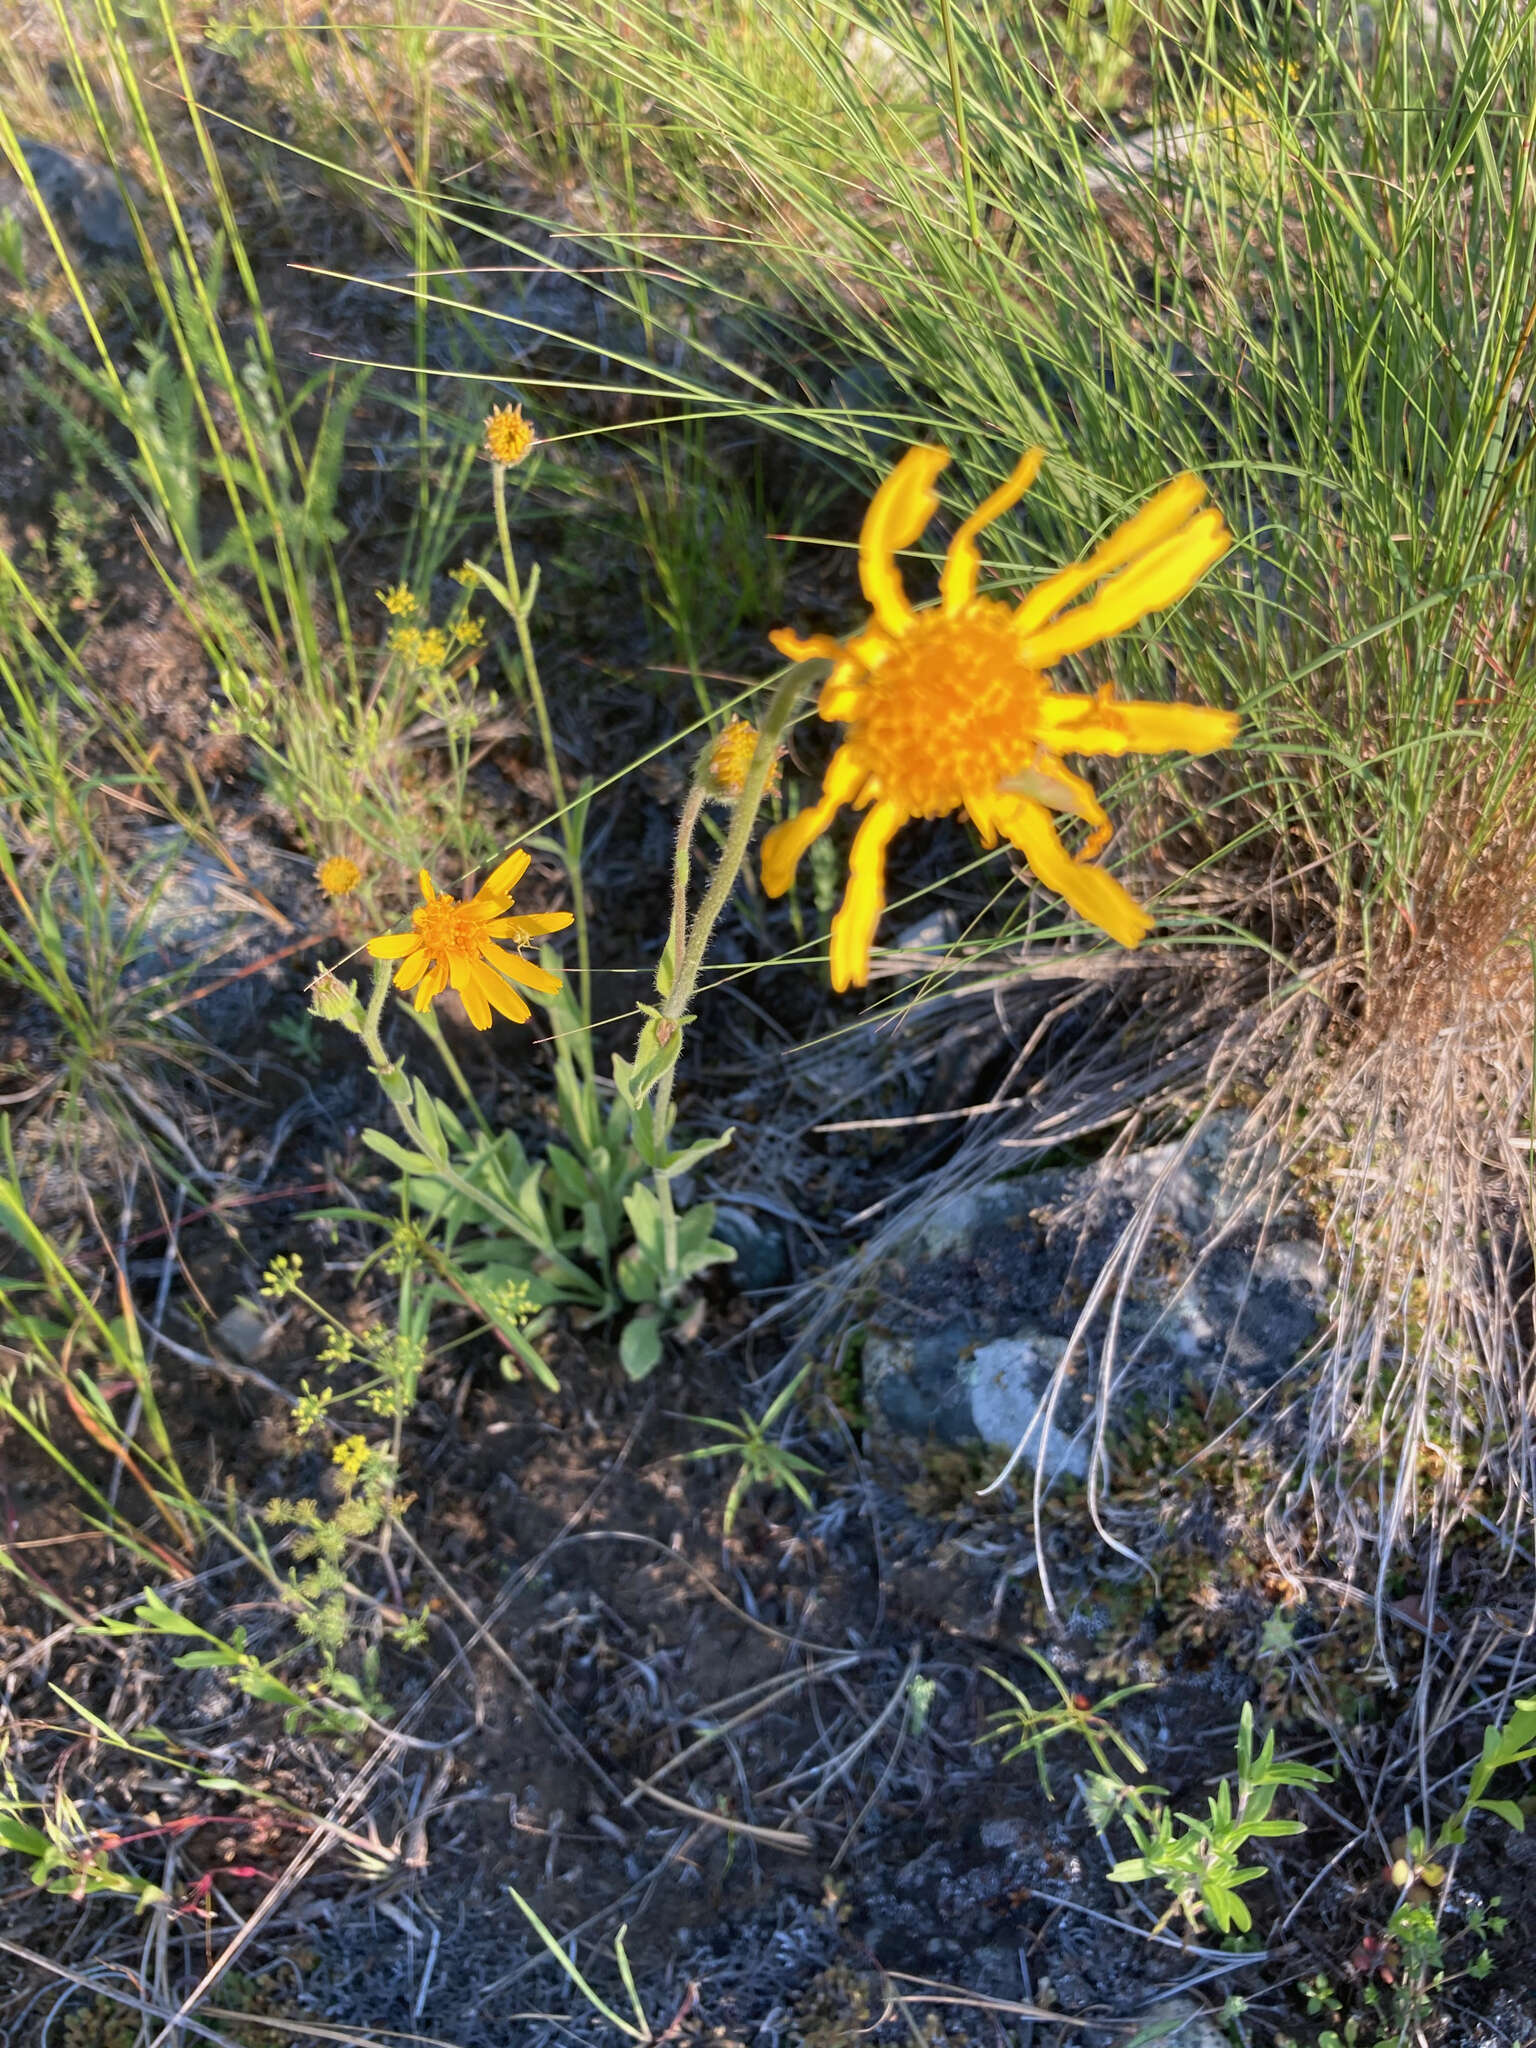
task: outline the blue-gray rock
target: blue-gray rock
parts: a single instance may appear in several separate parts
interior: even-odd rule
[[[788,1248],[783,1232],[774,1224],[760,1220],[752,1211],[728,1205],[719,1205],[716,1209],[712,1235],[735,1248],[737,1257],[731,1273],[735,1283],[743,1291],[748,1293],[786,1285],[791,1276]]]
[[[138,238],[116,174],[107,166],[77,158],[49,144],[23,138],[19,148],[30,169],[43,202],[63,230],[88,253],[128,260],[139,255]],[[132,179],[124,179],[136,207],[143,197]]]
[[[878,1270],[863,1359],[864,1393],[876,1434],[1009,1451],[1021,1445],[1027,1463],[1082,1478],[1087,1470],[1104,1316],[1069,1359],[1066,1347],[1081,1308],[1133,1216],[1152,1203],[1155,1219],[1118,1311],[1117,1361],[1137,1356],[1129,1384],[1155,1397],[1177,1399],[1189,1382],[1249,1396],[1273,1384],[1311,1342],[1325,1303],[1328,1278],[1316,1226],[1300,1202],[1284,1198],[1233,1226],[1224,1170],[1236,1126],[1217,1118],[1184,1156],[1171,1145],[1088,1166],[1002,1179],[950,1197],[927,1214],[903,1252]]]

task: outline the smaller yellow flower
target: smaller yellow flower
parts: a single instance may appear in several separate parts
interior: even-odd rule
[[[357,1479],[368,1456],[368,1446],[365,1438],[360,1435],[353,1435],[334,1447],[332,1453],[333,1463],[350,1479]]]
[[[705,750],[700,763],[700,778],[708,796],[727,802],[733,802],[742,792],[755,754],[759,730],[747,720],[737,717],[731,719]],[[776,763],[769,780],[777,781]]]
[[[502,862],[468,902],[437,892],[424,869],[419,876],[424,901],[413,914],[413,932],[374,938],[366,948],[373,958],[400,962],[393,980],[402,993],[415,989],[414,1006],[421,1013],[450,986],[459,994],[471,1023],[478,1029],[489,1028],[494,1010],[516,1022],[526,1022],[532,1013],[513,982],[543,993],[557,993],[563,983],[543,968],[495,942],[505,938],[518,947],[540,936],[567,928],[574,920],[569,912],[510,915],[514,888],[529,865],[529,854],[519,850]]]
[[[515,466],[524,460],[537,438],[533,426],[523,416],[521,404],[494,408],[486,420],[484,427],[486,451],[492,461],[503,467]]]
[[[398,582],[387,591],[376,591],[375,595],[391,616],[400,617],[412,615],[417,608],[417,599],[407,585]]]
[[[388,647],[406,661],[414,663],[419,661],[423,635],[420,629],[412,626],[401,626],[393,629],[388,637]]]
[[[433,627],[422,633],[415,651],[414,659],[421,668],[440,668],[448,658],[449,648],[448,635],[440,628]]]
[[[464,587],[471,587],[478,579],[478,572],[475,565],[466,559],[455,569],[449,572],[450,577]]]
[[[334,898],[348,895],[357,889],[362,878],[360,868],[347,856],[333,855],[321,862],[315,872],[318,885],[327,896]]]
[[[467,647],[481,644],[485,636],[485,628],[482,620],[477,617],[466,616],[458,622],[454,630],[461,645]]]

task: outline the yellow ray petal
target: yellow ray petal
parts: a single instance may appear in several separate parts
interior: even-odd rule
[[[432,956],[423,948],[402,960],[394,975],[394,986],[402,992],[408,992],[418,984],[433,965]]]
[[[515,1023],[526,1023],[533,1013],[520,995],[495,972],[487,968],[481,968],[476,975],[476,985],[492,1008]]]
[[[418,878],[423,897],[426,902],[430,902],[434,900],[437,893],[427,871],[423,868],[419,872]]]
[[[414,1007],[419,1012],[425,1012],[434,1000],[443,993],[449,983],[449,971],[445,965],[437,962],[419,983],[414,1000]],[[397,974],[396,981],[398,986],[401,976]]]
[[[781,896],[790,888],[798,862],[810,845],[828,829],[838,809],[861,793],[867,772],[851,748],[845,744],[836,750],[827,769],[819,802],[771,830],[763,840],[760,857],[764,891],[771,897]]]
[[[1050,810],[1079,818],[1092,828],[1077,858],[1091,860],[1107,846],[1113,834],[1113,825],[1090,784],[1041,746],[1031,766],[1005,778],[1000,788],[1006,793],[1029,798]]]
[[[1037,586],[1021,604],[1016,615],[1015,630],[1022,637],[1035,631],[1090,584],[1174,536],[1191,519],[1206,496],[1206,488],[1199,478],[1186,473],[1159,491],[1142,510],[1120,526],[1082,562],[1063,569]]]
[[[1038,881],[1064,898],[1074,911],[1127,948],[1137,947],[1155,922],[1112,875],[1099,867],[1072,859],[1062,844],[1048,810],[1028,797],[1000,795],[993,800],[992,816],[998,828],[1023,855]]]
[[[1005,483],[991,493],[957,531],[949,548],[940,580],[942,609],[950,615],[964,608],[974,595],[980,566],[976,536],[1020,500],[1036,479],[1044,457],[1043,449],[1035,446],[1024,454]]]
[[[509,897],[518,882],[529,867],[531,856],[525,849],[517,849],[496,867],[482,886],[481,895]]]
[[[447,969],[450,985],[460,997],[470,1021],[478,1029],[487,1029],[490,1023],[490,1010],[475,984],[479,970],[478,963],[465,957],[455,956],[448,961]]]
[[[894,558],[896,552],[913,544],[939,507],[932,484],[951,459],[947,450],[926,444],[909,449],[876,492],[864,517],[859,544],[859,571],[862,588],[881,629],[898,638],[909,626],[913,617]]]
[[[1093,597],[1040,631],[1020,635],[1017,644],[1018,657],[1025,665],[1043,670],[1084,647],[1120,634],[1150,612],[1162,608],[1185,595],[1230,546],[1231,538],[1218,511],[1213,509],[1194,518],[1182,532],[1154,548],[1101,588]]]
[[[479,949],[481,958],[498,973],[525,986],[544,993],[557,993],[563,986],[562,980],[539,965],[493,943],[483,943]]]
[[[788,660],[795,662],[819,659],[840,663],[845,657],[844,643],[831,634],[817,632],[803,638],[786,627],[770,631],[768,635],[771,644]]]
[[[418,948],[421,942],[417,933],[409,933],[385,935],[369,941],[366,950],[371,957],[378,959],[402,959]]]
[[[1233,744],[1242,723],[1237,714],[1202,705],[1164,704],[1136,700],[1117,702],[1105,691],[1090,697],[1044,692],[1037,713],[1037,727],[1045,742],[1063,752],[1085,754],[1161,754],[1176,751],[1204,754]]]
[[[867,985],[872,940],[885,904],[886,850],[895,832],[906,822],[906,815],[894,804],[878,801],[860,825],[850,852],[848,882],[844,899],[831,927],[830,972],[833,989],[840,991]]]
[[[1090,561],[1100,575],[1111,573],[1177,533],[1205,502],[1208,489],[1199,477],[1186,471],[1161,488],[1140,511],[1124,522],[1091,554]]]
[[[564,912],[522,914],[501,917],[486,926],[483,934],[484,938],[508,938],[521,942],[531,938],[564,930],[574,922],[573,913]]]

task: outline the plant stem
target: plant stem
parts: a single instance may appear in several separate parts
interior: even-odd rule
[[[589,932],[581,868],[582,822],[575,815],[576,806],[568,804],[552,728],[529,625],[534,583],[524,597],[512,547],[506,497],[507,465],[492,462],[494,510],[505,586],[511,600],[510,610],[522,660],[524,679],[534,711],[562,836],[577,939],[579,1010],[584,1026],[590,1027],[592,1014]],[[579,1056],[589,1080],[593,1075],[589,1028],[578,1037]]]
[[[382,1043],[378,1022],[392,972],[389,962],[377,962],[373,990],[359,1033],[374,1072],[408,1138],[423,1155],[432,1159],[435,1148],[416,1118],[411,1089],[401,1069],[390,1059]],[[526,1222],[484,1188],[475,1186],[449,1160],[433,1158],[432,1173],[487,1215],[493,1216],[522,1242],[530,1244],[550,1261],[551,1269],[587,1292],[577,1294],[577,1299],[592,1299],[592,1284],[580,1269],[551,1242],[542,1242],[530,1235]]]
[[[673,978],[678,972],[686,945],[687,891],[691,865],[691,852],[694,835],[706,798],[706,791],[696,782],[689,790],[680,820],[674,855],[672,912],[670,930],[670,957]],[[658,992],[665,997],[668,991],[661,988],[658,977]]]
[[[674,874],[674,969],[672,985],[661,1009],[661,1043],[679,1029],[704,962],[715,926],[734,888],[747,853],[763,797],[778,754],[779,743],[800,694],[809,664],[797,663],[788,670],[773,693],[741,791],[734,804],[727,838],[684,946],[677,943],[686,920],[686,886],[692,836],[702,799],[699,791],[692,792],[681,823]],[[677,1288],[677,1221],[668,1171],[657,1166],[651,1179],[661,1215],[665,1266],[662,1300],[667,1301]],[[671,1105],[676,1058],[667,1065],[657,1085],[653,1124],[657,1144],[663,1156],[672,1113]]]

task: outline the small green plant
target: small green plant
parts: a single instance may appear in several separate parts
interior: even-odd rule
[[[271,1663],[264,1663],[246,1648],[246,1630],[240,1625],[227,1640],[178,1612],[156,1590],[148,1589],[128,1620],[104,1616],[92,1625],[95,1632],[116,1638],[150,1635],[193,1640],[199,1645],[172,1658],[178,1670],[221,1670],[229,1684],[250,1699],[282,1710],[285,1729],[343,1739],[360,1733],[366,1718],[386,1718],[389,1710],[377,1697],[376,1685],[364,1684],[337,1668],[329,1656],[321,1679],[297,1686],[280,1677]],[[329,1581],[314,1587],[295,1586],[296,1603],[302,1602],[299,1631],[327,1647],[324,1632]],[[376,1657],[364,1675],[371,1679],[376,1673]],[[302,1527],[307,1525],[301,1516],[291,1516]]]
[[[1487,1941],[1505,1934],[1508,1923],[1496,1896],[1488,1901],[1447,1899],[1439,1912],[1422,1898],[1400,1900],[1380,1931],[1367,1933],[1350,1958],[1351,1985],[1339,1985],[1324,1971],[1300,1985],[1308,2017],[1325,2020],[1313,2048],[1396,2048],[1423,2035],[1450,1987],[1463,1980],[1482,1981],[1494,1968]]]
[[[812,1461],[791,1451],[768,1434],[786,1413],[810,1371],[809,1363],[776,1396],[759,1419],[742,1409],[740,1425],[718,1418],[694,1415],[688,1418],[701,1426],[721,1433],[718,1440],[678,1454],[686,1461],[720,1457],[736,1457],[740,1464],[727,1496],[722,1519],[722,1534],[729,1538],[741,1504],[750,1486],[785,1487],[807,1510],[814,1504],[801,1475],[820,1475],[821,1468]]]
[[[1016,1704],[989,1717],[993,1725],[981,1740],[1014,1739],[1003,1760],[1032,1753],[1046,1797],[1053,1797],[1044,1759],[1048,1744],[1071,1737],[1085,1743],[1099,1768],[1083,1781],[1090,1820],[1101,1836],[1117,1823],[1130,1834],[1138,1853],[1118,1861],[1108,1874],[1114,1883],[1161,1883],[1172,1896],[1159,1928],[1179,1913],[1192,1933],[1199,1933],[1203,1916],[1223,1935],[1250,1931],[1253,1919],[1238,1890],[1266,1873],[1263,1866],[1241,1864],[1241,1851],[1250,1840],[1305,1833],[1302,1821],[1272,1816],[1271,1807],[1280,1788],[1322,1783],[1328,1774],[1310,1765],[1276,1759],[1273,1730],[1255,1754],[1253,1706],[1245,1702],[1239,1721],[1236,1782],[1223,1778],[1204,1819],[1172,1811],[1163,1787],[1126,1780],[1114,1762],[1113,1750],[1139,1775],[1147,1768],[1140,1756],[1104,1716],[1104,1710],[1150,1688],[1146,1684],[1121,1688],[1094,1705],[1070,1689],[1044,1656],[1031,1648],[1027,1652],[1051,1682],[1058,1700],[1041,1709],[993,1670],[986,1674],[1011,1694]]]
[[[1115,1883],[1158,1882],[1173,1895],[1160,1927],[1178,1913],[1193,1933],[1199,1930],[1203,1913],[1222,1935],[1251,1930],[1252,1916],[1238,1889],[1267,1873],[1262,1865],[1243,1865],[1238,1859],[1251,1840],[1294,1836],[1306,1832],[1301,1820],[1275,1817],[1270,1810],[1280,1788],[1325,1783],[1327,1772],[1298,1762],[1276,1759],[1273,1729],[1255,1755],[1253,1706],[1245,1702],[1239,1719],[1237,1780],[1223,1779],[1204,1819],[1172,1811],[1152,1794],[1101,1780],[1104,1814],[1115,1811],[1137,1846],[1138,1854],[1117,1863],[1108,1874]]]
[[[674,1192],[680,1178],[731,1140],[731,1131],[677,1144],[672,1094],[677,1062],[714,929],[736,885],[806,669],[796,661],[773,690],[761,730],[739,723],[703,749],[680,823],[674,859],[671,930],[654,978],[658,1002],[636,1004],[642,1023],[633,1057],[614,1056],[606,1079],[598,1076],[592,1045],[591,978],[581,854],[590,792],[565,790],[530,627],[539,576],[521,574],[512,545],[507,475],[526,460],[536,438],[518,408],[502,407],[485,423],[500,558],[496,569],[466,563],[463,578],[490,594],[511,623],[519,655],[518,677],[544,748],[561,837],[535,839],[564,862],[574,911],[513,915],[512,889],[529,863],[525,853],[504,860],[466,905],[438,895],[431,882],[413,931],[369,943],[380,963],[366,1007],[352,987],[324,974],[313,987],[313,1009],[357,1035],[409,1143],[370,1129],[364,1141],[397,1170],[400,1200],[436,1278],[436,1297],[473,1310],[502,1342],[510,1366],[551,1387],[554,1379],[534,1340],[547,1313],[562,1306],[589,1320],[621,1319],[618,1354],[626,1374],[644,1379],[660,1361],[666,1331],[692,1328],[697,1277],[734,1257],[733,1247],[712,1237],[713,1205],[698,1202],[680,1214]],[[388,1057],[380,1033],[393,960],[401,988],[416,988],[419,1015],[448,984],[465,993],[471,1021],[485,1029],[495,1008],[520,1021],[530,1014],[518,986],[533,990],[550,1017],[560,1138],[533,1160],[515,1132],[490,1130],[452,1061],[468,1121]],[[690,914],[694,837],[705,803],[726,802],[731,816],[701,900]],[[577,947],[574,989],[565,985],[547,948],[537,966],[491,942],[502,936],[519,945],[574,922]]]
[[[1511,1799],[1488,1797],[1488,1787],[1497,1772],[1536,1761],[1536,1697],[1516,1702],[1505,1722],[1492,1724],[1484,1730],[1479,1758],[1474,1766],[1465,1799],[1438,1833],[1437,1849],[1458,1844],[1465,1840],[1467,1825],[1474,1812],[1486,1811],[1502,1819],[1518,1831],[1524,1832],[1525,1812],[1521,1805]]]
[[[1054,1798],[1045,1762],[1048,1745],[1064,1739],[1077,1739],[1087,1746],[1105,1780],[1119,1781],[1108,1750],[1116,1748],[1134,1773],[1144,1773],[1146,1764],[1123,1735],[1104,1718],[1106,1710],[1152,1688],[1146,1683],[1116,1689],[1095,1704],[1071,1690],[1046,1657],[1028,1645],[1021,1646],[1051,1684],[1058,1698],[1053,1704],[1037,1709],[1024,1692],[994,1670],[984,1667],[985,1674],[1011,1696],[1016,1705],[988,1715],[990,1725],[981,1741],[1012,1741],[999,1760],[1006,1763],[1025,1753],[1034,1756],[1041,1787],[1047,1798]]]
[[[0,1849],[20,1856],[28,1862],[30,1881],[40,1889],[79,1901],[105,1895],[131,1898],[138,1912],[167,1898],[162,1888],[113,1862],[110,1847],[99,1830],[91,1828],[62,1785],[55,1785],[46,1801],[25,1800],[7,1758],[7,1737],[0,1733]]]
[[[645,2048],[659,2039],[652,2029],[639,1996],[625,1947],[626,1925],[621,1925],[614,1937],[614,1956],[634,2017],[627,2019],[606,2002],[595,1990],[532,1906],[514,1888],[509,1887],[510,1895],[533,1928],[539,1939],[584,2000],[596,2014],[626,2037]]]

